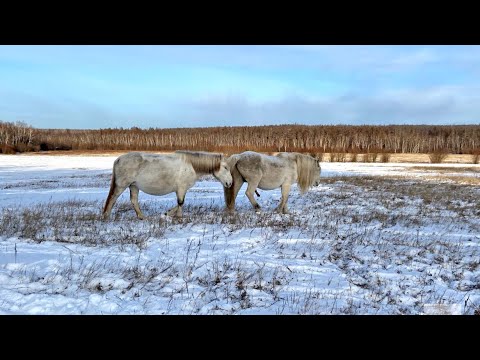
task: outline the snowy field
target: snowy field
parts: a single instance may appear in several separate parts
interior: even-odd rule
[[[480,314],[480,165],[462,164],[420,164],[322,163],[322,183],[301,197],[294,185],[288,202],[291,215],[280,215],[272,212],[280,198],[280,191],[259,191],[262,213],[256,214],[244,194],[246,186],[239,192],[236,215],[225,214],[222,186],[212,178],[203,178],[186,194],[183,219],[168,218],[162,214],[177,203],[174,194],[158,197],[140,193],[140,206],[148,219],[137,220],[127,191],[120,197],[108,222],[101,219],[100,212],[108,192],[112,165],[116,156],[56,156],[0,155],[0,314],[438,314],[443,312],[458,314]]]

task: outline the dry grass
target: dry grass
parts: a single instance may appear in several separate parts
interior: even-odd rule
[[[458,173],[469,172],[480,173],[480,168],[478,167],[453,167],[431,166],[414,166],[409,169],[415,170],[430,171],[438,173]]]
[[[45,151],[37,152],[21,153],[17,155],[22,156],[41,156],[45,155],[50,156],[119,156],[126,153],[130,152],[130,150],[76,150],[62,151],[58,150],[56,151]],[[170,151],[150,151],[142,151],[140,152],[153,153],[173,153],[174,151],[168,152]]]
[[[478,153],[471,155],[472,159],[472,163],[475,164],[479,164],[480,162],[480,154]]]
[[[169,227],[197,224],[223,225],[232,231],[248,228],[259,228],[282,232],[290,228],[311,229],[309,216],[280,216],[267,210],[259,214],[252,211],[247,203],[246,208],[234,214],[229,214],[220,206],[186,204],[183,218],[179,219],[160,216],[167,210],[162,204],[154,202],[141,202],[142,209],[147,216],[144,221],[138,221],[129,201],[119,202],[114,209],[111,221],[104,221],[100,214],[102,201],[88,201],[70,200],[36,205],[28,208],[10,209],[3,209],[0,215],[0,233],[4,236],[17,236],[40,242],[51,240],[61,242],[79,242],[87,245],[128,244],[143,244],[148,238],[162,238]],[[306,194],[312,203],[307,212],[315,214],[318,203],[319,216],[329,223],[336,223],[355,219],[354,213],[362,210],[363,204],[369,212],[362,215],[361,222],[376,221],[387,221],[387,218],[398,217],[398,210],[405,206],[415,204],[415,199],[423,199],[423,205],[418,208],[422,215],[406,213],[406,227],[418,222],[428,222],[435,218],[445,209],[456,212],[464,216],[464,210],[469,208],[471,220],[480,215],[480,209],[478,203],[479,187],[467,185],[480,185],[480,178],[435,175],[412,179],[402,177],[348,176],[322,178],[322,184],[333,185],[336,189],[335,193],[311,192]],[[303,205],[294,203],[302,199],[292,196],[290,208],[302,212]],[[352,205],[360,205],[357,211],[350,209]],[[432,219],[430,214],[436,214]]]
[[[330,152],[329,157],[330,162],[345,162],[346,160],[346,153],[331,153]]]
[[[389,163],[430,163],[429,154],[420,154],[398,153],[392,153],[390,154],[378,154],[381,162],[385,162],[387,158]],[[459,163],[470,164],[475,163],[475,157],[470,154],[448,154],[442,163]],[[366,154],[351,154],[349,160],[352,162],[356,162],[363,158]],[[334,160],[337,156],[336,153],[325,153],[324,160],[322,161],[331,161],[333,155]]]
[[[61,156],[119,156],[130,151],[128,150],[113,150],[109,151],[105,150],[73,150],[69,151],[51,151],[33,152],[17,154],[17,156],[36,156],[40,155]],[[382,157],[388,157],[388,163],[430,163],[429,154],[421,154],[393,153],[391,154],[379,154],[381,162],[384,162]],[[352,154],[347,158],[347,154],[333,153],[316,153],[318,158],[320,158],[322,162],[335,161],[347,161],[356,162],[366,154]],[[452,163],[477,164],[479,160],[479,155],[463,154],[448,154],[442,163]],[[171,153],[174,151],[145,151],[143,152],[156,153]],[[277,154],[279,152],[264,152],[273,155]]]
[[[398,154],[392,153],[391,157],[389,162],[394,163],[430,163],[429,156],[428,154]],[[443,163],[459,163],[472,164],[472,156],[468,154],[449,154],[443,161]]]
[[[448,155],[446,152],[437,151],[429,154],[429,158],[431,163],[441,163],[445,160]]]
[[[427,175],[422,177],[423,179],[427,181],[438,182],[443,182],[447,181],[453,183],[468,185],[476,185],[474,186],[480,185],[480,178],[476,177],[466,176],[459,176],[439,175]]]
[[[391,154],[387,153],[382,153],[380,157],[380,161],[383,163],[387,163],[390,162],[391,156]]]
[[[312,153],[307,153],[307,154],[316,159],[320,161],[323,161],[324,157],[324,153],[318,152],[310,152]],[[268,155],[274,155],[274,153],[273,152],[269,152]]]
[[[367,163],[376,162],[378,154],[376,153],[368,153],[363,155],[363,162]]]
[[[428,173],[421,176],[420,179],[431,182],[447,182],[468,185],[480,185],[480,177],[477,176],[467,175],[464,173],[469,173],[480,174],[480,168],[476,167],[450,167],[434,166],[430,167],[426,166],[415,166],[410,168],[405,168],[406,172],[410,170],[416,173],[418,171]]]
[[[0,214],[0,235],[20,237],[19,241],[71,243],[94,247],[100,251],[118,246],[120,250],[138,246],[139,253],[152,245],[155,249],[155,262],[139,256],[136,264],[109,257],[83,261],[83,254],[73,254],[74,262],[60,264],[58,272],[39,280],[32,274],[32,280],[44,284],[54,280],[70,291],[73,283],[80,291],[103,294],[112,291],[108,297],[130,302],[143,292],[151,296],[152,302],[171,301],[161,310],[168,314],[183,311],[191,313],[233,314],[248,313],[248,308],[268,312],[271,306],[279,314],[362,314],[366,313],[413,314],[422,313],[424,303],[458,302],[462,295],[478,292],[478,284],[463,281],[480,267],[477,247],[463,244],[469,240],[454,235],[460,233],[475,239],[480,232],[478,194],[478,187],[413,179],[367,176],[323,177],[321,185],[330,185],[307,193],[306,199],[291,195],[291,215],[279,215],[268,211],[256,215],[248,203],[238,207],[239,213],[231,215],[224,212],[222,206],[186,204],[183,219],[161,217],[167,206],[155,201],[140,202],[147,219],[139,221],[128,201],[118,203],[109,222],[100,218],[101,201],[71,201],[42,204],[24,209],[4,209]],[[329,288],[317,274],[318,270],[335,269],[333,282],[345,280],[350,285]],[[106,274],[125,280],[126,288],[116,289],[100,278],[107,278]],[[479,309],[478,299],[467,304],[465,312],[470,314]],[[448,289],[455,297],[443,299],[437,287]],[[184,248],[169,246],[181,233]],[[305,281],[318,286],[307,289],[297,286]],[[183,235],[195,229],[195,237]],[[392,276],[392,265],[398,272]],[[119,251],[119,256],[130,256]]]

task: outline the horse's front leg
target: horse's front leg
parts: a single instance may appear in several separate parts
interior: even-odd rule
[[[288,199],[291,186],[291,184],[289,183],[284,183],[283,185],[282,183],[281,189],[282,197],[279,205],[277,209],[278,212],[280,213],[287,214],[289,213],[287,205],[287,201]]]
[[[224,188],[225,199],[227,207],[227,211],[231,212],[232,214],[235,210],[235,201],[240,190],[244,182],[243,178],[236,167],[234,167],[231,171],[233,182],[232,186],[229,188]]]

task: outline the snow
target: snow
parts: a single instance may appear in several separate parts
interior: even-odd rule
[[[146,220],[138,221],[130,204],[128,191],[124,192],[114,207],[111,220],[102,221],[100,212],[108,192],[112,165],[117,156],[84,156],[0,155],[0,314],[432,314],[451,313],[471,314],[480,310],[480,212],[478,206],[479,186],[449,182],[427,183],[426,177],[436,173],[437,167],[480,169],[479,165],[464,164],[354,163],[322,163],[322,183],[301,197],[294,185],[288,202],[291,215],[273,214],[280,198],[280,190],[266,191],[259,190],[262,213],[256,214],[244,194],[246,185],[242,189],[237,200],[237,215],[225,215],[222,185],[209,176],[199,180],[186,196],[183,220],[173,219],[162,214],[176,204],[175,195],[153,196],[141,192],[139,198]],[[479,178],[480,172],[467,169],[446,174]]]

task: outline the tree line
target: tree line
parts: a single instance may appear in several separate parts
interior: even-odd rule
[[[454,154],[474,154],[480,150],[480,125],[438,125],[382,125],[376,126],[364,125],[360,126],[346,125],[278,125],[241,127],[235,126],[192,128],[154,128],[142,129],[137,127],[127,128],[112,128],[89,130],[63,129],[40,129],[34,128],[23,122],[0,122],[0,148],[5,151],[78,150],[136,150],[169,151],[184,149],[231,153],[249,150],[266,152],[289,151],[320,153],[423,153],[443,152]]]

